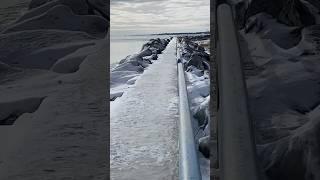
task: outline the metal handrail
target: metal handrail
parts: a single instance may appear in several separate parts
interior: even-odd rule
[[[180,117],[179,122],[179,180],[201,180],[200,166],[199,165],[196,147],[192,125],[191,117],[190,115],[190,111],[186,86],[184,72],[183,65],[180,61],[177,55],[178,60],[177,62],[178,76],[179,98],[179,113]]]
[[[217,9],[217,36],[219,45],[217,58],[218,70],[219,95],[218,116],[218,137],[219,171],[220,179],[225,180],[259,180],[256,158],[256,153],[253,133],[252,122],[250,121],[247,102],[247,92],[243,72],[237,33],[234,23],[232,9],[229,4],[220,4]]]

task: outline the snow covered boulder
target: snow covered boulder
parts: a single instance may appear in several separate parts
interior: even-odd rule
[[[157,60],[158,59],[158,55],[156,54],[152,54],[154,55],[151,55],[150,59],[153,60]]]
[[[209,111],[209,107],[210,97],[208,96],[204,102],[203,102],[198,106],[196,108],[193,113],[195,115],[193,115],[198,121],[199,126],[204,128],[208,125],[209,120],[210,116]]]
[[[129,56],[125,59],[121,61],[121,63],[112,70],[113,72],[118,71],[135,71],[141,73],[143,72],[145,67],[147,67],[147,65],[143,58],[136,54],[136,55]]]
[[[58,29],[72,31],[82,31],[94,36],[101,38],[105,36],[108,28],[108,24],[106,20],[101,17],[97,16],[81,16],[75,15],[69,7],[64,5],[59,5],[54,7],[45,13],[39,16],[14,24],[3,31],[2,33],[9,33],[19,31],[33,30],[44,29]]]
[[[158,54],[159,54],[165,49],[167,44],[168,44],[168,41],[166,39],[162,39],[158,38],[156,39],[152,39],[147,43],[143,45],[142,50],[147,49],[152,49],[150,50],[155,49],[157,53]]]
[[[110,101],[113,101],[117,98],[122,96],[124,92],[111,92],[110,95]]]
[[[192,54],[190,58],[186,64],[187,67],[191,66],[195,66],[197,68],[201,70],[208,70],[209,68],[209,67],[208,63],[205,63],[209,61],[209,55],[205,53],[201,53],[196,52],[192,53]]]

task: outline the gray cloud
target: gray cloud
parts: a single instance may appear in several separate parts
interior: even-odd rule
[[[209,30],[210,18],[210,0],[111,0],[111,31],[116,32],[126,31],[127,32],[148,32],[152,33],[163,32],[177,32],[204,31]]]
[[[111,0],[110,3],[112,5],[124,3],[142,3],[149,2],[153,2],[166,1],[164,0]]]

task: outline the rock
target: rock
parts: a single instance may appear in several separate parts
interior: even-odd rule
[[[153,60],[157,60],[158,59],[158,55],[157,54],[153,54],[150,59]]]
[[[186,71],[186,72],[190,72],[194,74],[199,77],[203,76],[204,75],[204,71],[196,68],[193,66],[189,66]]]
[[[114,93],[110,93],[110,101],[113,101],[117,98],[122,96],[124,92],[116,92]]]
[[[208,65],[203,62],[208,61],[209,61],[209,56],[207,54],[194,52],[191,56],[186,65],[188,66],[186,67],[190,66],[194,66],[199,69],[202,70],[207,70],[210,68],[207,66]]]
[[[165,49],[167,42],[166,38],[162,40],[160,39],[151,39],[148,43],[144,44],[141,51],[139,53],[132,55],[128,56],[124,59],[121,60],[118,66],[113,69],[113,71],[119,71],[126,70],[131,71],[143,72],[145,68],[149,66],[149,64],[152,64],[151,60],[153,60],[157,59],[158,55],[153,53],[155,52],[153,51],[161,51],[159,52],[163,51],[157,48]]]
[[[142,51],[146,49],[148,49],[155,50],[157,54],[159,54],[165,49],[167,44],[168,44],[168,41],[166,39],[162,39],[156,38],[158,39],[152,39],[147,43],[143,45],[142,50]]]
[[[269,14],[276,18],[280,22],[290,26],[306,26],[315,24],[315,18],[306,6],[299,0],[253,0],[246,11],[246,19],[247,19],[252,16],[259,13],[264,12]]]
[[[152,54],[152,50],[151,50],[149,48],[142,50],[139,54],[138,52],[138,56],[143,57],[147,56],[151,56]]]
[[[207,99],[198,106],[195,110],[193,114],[194,114],[194,116],[198,121],[199,126],[207,126],[209,121],[209,105],[210,99],[208,96]]]
[[[203,154],[205,158],[209,158],[210,156],[210,137],[208,136],[206,136],[199,139],[199,151]]]

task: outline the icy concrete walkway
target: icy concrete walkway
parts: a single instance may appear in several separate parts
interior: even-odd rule
[[[111,134],[111,147],[110,151],[111,165],[111,178],[115,180],[159,180],[167,179],[165,180],[177,179],[178,173],[178,129],[177,125],[178,119],[178,98],[177,79],[176,56],[176,39],[173,38],[163,53],[143,74],[133,87],[120,98],[111,104],[111,120],[110,124]]]

